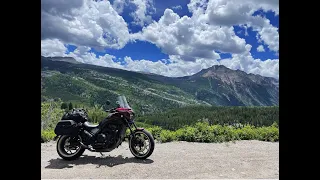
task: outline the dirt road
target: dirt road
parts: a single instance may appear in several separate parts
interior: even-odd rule
[[[94,153],[86,150],[83,156],[74,161],[64,161],[57,155],[55,142],[45,143],[41,144],[41,177],[44,179],[87,179],[91,178],[96,179],[116,179],[120,178],[129,179],[142,179],[146,178],[153,179],[173,179],[178,178],[186,179],[193,178],[210,179],[223,178],[266,179],[279,179],[279,143],[256,141],[238,141],[234,143],[196,143],[184,142],[156,143],[155,149],[152,155],[146,160],[139,160],[135,159],[128,148],[128,144],[124,143],[117,149],[109,153],[104,153],[105,157],[102,157],[100,153]]]

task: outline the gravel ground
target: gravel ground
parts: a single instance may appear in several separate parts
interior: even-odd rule
[[[41,175],[42,179],[117,179],[180,179],[226,179],[230,178],[253,179],[279,179],[279,143],[257,141],[253,141],[240,141],[225,143],[196,143],[184,142],[156,143],[155,149],[152,155],[146,160],[141,160],[135,159],[128,148],[128,143],[124,142],[119,148],[107,153],[103,153],[106,157],[102,157],[100,153],[96,153],[86,150],[81,158],[74,161],[65,161],[60,158],[56,151],[56,142],[41,143]]]

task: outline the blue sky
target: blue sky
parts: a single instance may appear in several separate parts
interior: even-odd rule
[[[263,0],[227,0],[223,1],[209,0],[181,0],[177,1],[169,0],[128,0],[122,1],[118,0],[102,1],[98,2],[70,0],[70,3],[61,5],[53,0],[42,0],[42,21],[41,36],[42,56],[70,56],[81,62],[136,71],[146,71],[167,76],[178,76],[191,75],[198,72],[202,69],[218,64],[222,64],[232,69],[239,69],[249,73],[278,78],[278,44],[279,11],[278,1],[274,0],[267,1]]]

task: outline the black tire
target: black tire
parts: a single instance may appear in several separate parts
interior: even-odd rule
[[[73,154],[69,154],[65,151],[64,147],[65,143],[65,141],[71,136],[65,135],[62,136],[61,135],[57,142],[57,146],[56,147],[58,155],[63,159],[66,160],[70,161],[73,160],[78,159],[84,152],[85,150],[86,149],[81,146],[80,146],[79,150],[78,150]]]
[[[142,133],[146,135],[146,137],[148,137],[150,145],[150,147],[148,151],[144,154],[142,155],[138,155],[139,153],[138,154],[132,145],[134,144],[134,138],[130,137],[129,144],[129,148],[132,154],[138,159],[145,159],[149,157],[153,152],[154,151],[155,143],[154,139],[151,133],[146,130],[139,130],[134,133],[134,136],[139,133]]]

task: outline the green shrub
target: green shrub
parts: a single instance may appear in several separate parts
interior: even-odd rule
[[[61,106],[61,102],[42,102],[41,105],[41,130],[46,130],[53,129],[56,125],[61,119],[64,113],[64,110],[59,106]]]
[[[258,139],[260,138],[255,127],[250,125],[246,125],[242,128],[239,128],[235,130],[235,132],[240,140],[249,140]]]
[[[161,127],[156,126],[149,128],[146,128],[147,132],[148,131],[153,135],[154,139],[160,140],[160,135],[163,129]]]
[[[178,141],[197,142],[203,142],[207,143],[218,142],[226,142],[240,140],[252,140],[271,141],[276,142],[274,141],[279,141],[279,132],[277,126],[261,127],[255,127],[250,125],[246,125],[241,128],[225,125],[226,126],[216,125],[209,125],[205,122],[199,122],[192,126],[186,126],[175,131],[171,131],[162,129],[158,127],[151,128],[150,132],[159,139],[160,135],[160,142],[168,142],[178,140]]]
[[[98,124],[100,122],[105,118],[107,117],[108,113],[104,111],[102,106],[95,105],[95,106],[88,108],[86,108],[88,115],[89,119],[91,122],[92,123]]]
[[[56,135],[54,132],[54,130],[42,130],[41,133],[41,139],[45,142],[49,142],[47,141],[53,140],[53,139]]]
[[[180,129],[179,128],[176,132],[176,135],[178,140],[183,141],[191,142],[195,142],[196,138],[196,128],[188,126],[185,127]]]
[[[268,127],[262,127],[257,129],[257,133],[259,134],[259,140],[264,141],[270,141],[272,142],[279,141],[279,133],[278,128],[274,127],[275,126],[272,126]]]
[[[160,134],[160,142],[169,142],[178,140],[176,134],[176,132],[167,130],[162,130]]]

